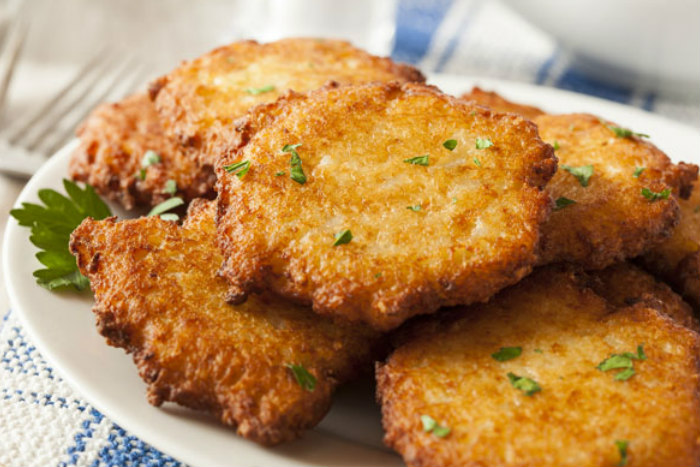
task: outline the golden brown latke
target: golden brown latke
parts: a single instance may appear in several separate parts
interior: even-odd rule
[[[424,82],[425,78],[416,68],[371,55],[344,41],[306,38],[292,38],[264,44],[253,41],[242,41],[218,48],[194,60],[185,63],[152,84],[151,94],[168,132],[197,154],[203,164],[213,165],[221,152],[235,145],[239,136],[233,122],[250,108],[258,104],[271,102],[290,89],[301,92],[317,89],[331,80],[343,84],[379,81]]]
[[[536,107],[516,103],[505,99],[497,93],[483,90],[478,87],[473,87],[471,91],[462,95],[461,99],[473,101],[480,105],[487,107],[499,112],[512,113],[520,115],[529,120],[532,120],[536,117],[545,113],[542,110]]]
[[[700,309],[700,189],[696,186],[689,200],[679,200],[681,214],[679,223],[671,237],[641,257],[642,264],[650,271],[670,284],[679,293],[695,307]]]
[[[399,452],[410,466],[528,466],[555,467],[622,466],[617,440],[627,442],[627,467],[696,466],[700,463],[700,399],[698,392],[700,337],[644,301],[625,307],[615,307],[585,285],[590,279],[555,266],[541,269],[512,288],[502,292],[489,303],[455,311],[451,319],[433,317],[412,332],[413,338],[395,351],[384,365],[378,365],[377,380],[387,444]],[[602,371],[596,367],[613,354],[631,353],[637,355],[641,344],[647,359],[632,359],[634,374],[626,380],[614,380],[623,370]],[[515,388],[509,376],[533,379],[542,390],[527,395],[526,389]],[[522,354],[508,361],[497,361],[492,355],[505,346],[522,348]],[[451,429],[450,434],[423,431],[422,415],[430,416],[438,425]]]
[[[559,169],[547,187],[553,199],[566,198],[577,203],[552,212],[542,231],[541,256],[540,263],[569,262],[591,269],[600,269],[622,259],[638,256],[671,235],[679,217],[679,207],[675,196],[653,201],[642,195],[645,188],[657,193],[670,189],[676,195],[687,196],[696,166],[684,164],[674,165],[665,154],[653,145],[635,136],[619,137],[609,128],[614,124],[602,122],[598,117],[585,114],[543,115],[534,119],[542,139],[559,147],[555,152],[560,162]],[[593,174],[585,187],[570,173],[565,170],[566,166],[576,168],[593,164]],[[636,178],[636,168],[645,168]]]
[[[549,200],[542,188],[557,166],[550,147],[538,139],[534,125],[518,116],[498,114],[450,97],[425,85],[391,83],[327,88],[304,95],[294,94],[252,112],[242,126],[247,143],[219,161],[217,189],[219,194],[218,237],[225,259],[221,272],[231,283],[231,300],[242,299],[251,292],[270,289],[286,298],[313,305],[315,312],[364,321],[379,329],[393,328],[414,314],[435,312],[440,306],[486,300],[500,289],[519,280],[532,269],[540,227],[549,210]],[[282,152],[284,145],[295,145],[307,180],[303,185],[290,178],[290,152]],[[249,172],[242,178],[223,169],[229,163],[249,161]],[[347,244],[334,246],[334,235],[348,228],[354,238]],[[405,162],[410,158],[428,156],[428,166]],[[477,137],[494,143],[492,147],[475,149]],[[452,138],[458,143],[452,152],[442,145]]]
[[[138,206],[148,206],[158,204],[174,195],[166,192],[166,184],[170,179],[176,183],[177,195],[188,201],[197,197],[212,197],[215,178],[211,167],[199,167],[195,159],[183,153],[178,143],[166,137],[152,103],[145,94],[135,94],[118,103],[103,104],[97,107],[76,132],[81,143],[71,156],[69,172],[73,179],[91,184],[100,194],[120,203],[128,210]],[[140,178],[144,154],[149,150],[155,151],[162,161],[145,168],[145,180]]]
[[[132,353],[140,375],[148,385],[148,401],[155,405],[170,401],[214,414],[222,423],[235,427],[239,435],[269,446],[295,437],[318,423],[328,410],[334,388],[369,366],[378,336],[367,328],[318,317],[308,309],[295,306],[266,295],[251,297],[244,305],[230,306],[223,300],[228,284],[215,275],[222,258],[215,244],[214,203],[195,200],[183,227],[154,217],[116,222],[114,218],[103,221],[85,220],[72,235],[71,251],[76,255],[80,269],[90,279],[96,300],[94,310],[98,328],[109,344]],[[288,364],[302,365],[318,380],[313,391],[301,388]]]

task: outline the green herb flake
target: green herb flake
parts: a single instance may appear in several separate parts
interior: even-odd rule
[[[645,168],[646,167],[636,167],[633,174],[633,177],[637,178],[644,172]]]
[[[283,176],[287,173],[284,171],[278,171],[280,172],[276,172],[275,175],[276,177]]]
[[[246,160],[238,162],[222,167],[228,173],[232,173],[240,179],[241,179],[248,173],[250,166],[250,161]]]
[[[310,392],[314,391],[316,386],[317,380],[303,365],[290,363],[285,365],[289,369],[291,370],[296,381],[302,388]]]
[[[444,142],[443,143],[443,147],[444,147],[449,150],[452,151],[455,149],[458,143],[457,140],[453,139],[449,139]]]
[[[648,359],[641,344],[637,348],[637,353],[626,352],[621,354],[612,354],[606,359],[601,362],[596,368],[604,372],[617,369],[621,369],[624,370],[615,375],[614,380],[619,381],[625,381],[632,377],[635,373],[634,366],[634,360],[642,361]]]
[[[555,204],[554,211],[557,211],[565,208],[571,205],[577,204],[576,203],[576,201],[565,197],[560,197],[555,200]]]
[[[473,110],[470,112],[470,116],[475,116],[477,115],[477,111],[475,110]]]
[[[537,348],[533,350],[535,351],[534,352],[539,354],[543,354],[543,350],[538,348]]]
[[[155,206],[151,210],[147,215],[147,217],[156,216],[160,216],[168,211],[184,204],[183,198],[178,197],[173,197]]]
[[[634,132],[631,130],[624,128],[610,125],[606,124],[607,128],[608,128],[619,138],[628,138],[634,136],[641,138],[649,138],[648,134]]]
[[[349,229],[344,229],[334,235],[335,240],[333,244],[334,247],[344,244],[348,243],[353,239],[353,235]]]
[[[406,159],[403,160],[403,162],[415,165],[428,166],[429,164],[429,155],[425,154],[427,155],[417,156],[412,158]]]
[[[668,199],[671,193],[671,189],[665,189],[660,192],[655,192],[644,186],[641,191],[642,196],[643,196],[651,202],[655,202],[655,201]]]
[[[259,88],[248,88],[244,91],[252,95],[257,95],[270,92],[275,90],[275,86],[271,85],[267,85]]]
[[[560,146],[557,140],[554,140],[552,144],[553,148],[555,151],[560,149]]]
[[[474,156],[473,161],[477,167],[481,167],[482,165],[479,159],[475,157]]]
[[[445,427],[440,425],[431,417],[427,415],[422,415],[420,418],[422,426],[424,432],[431,433],[436,436],[442,438],[446,437],[451,431],[450,427]]]
[[[175,180],[171,179],[167,180],[163,189],[163,192],[167,194],[174,195],[177,191],[177,184]]]
[[[145,180],[146,178],[146,173],[147,175],[146,169],[141,168],[135,175],[135,177],[141,180]]]
[[[382,273],[380,271],[378,274],[377,272],[374,276],[375,278],[379,278],[382,277]]]
[[[162,220],[169,221],[177,221],[179,220],[179,216],[177,214],[171,213],[164,213],[166,214],[162,214],[159,216]]]
[[[618,467],[622,467],[626,466],[628,459],[628,452],[629,441],[625,440],[616,440],[615,445],[617,448],[619,453],[620,459],[617,465]]]
[[[541,391],[541,388],[537,382],[529,378],[525,377],[518,376],[513,373],[509,372],[507,375],[510,382],[513,387],[522,391],[523,391],[526,396],[531,396],[540,391]]]
[[[478,137],[477,136],[475,145],[476,149],[486,149],[493,146],[495,144],[488,138],[482,138]]]
[[[587,165],[576,167],[571,166],[562,164],[560,167],[564,170],[568,172],[576,178],[583,187],[587,187],[590,179],[594,173],[594,169],[593,165]]]
[[[302,145],[300,143],[291,145],[287,144],[282,149],[283,152],[291,153],[290,162],[290,178],[294,181],[302,185],[306,183],[307,179],[303,171],[302,165],[302,161],[296,149]]]
[[[161,158],[159,154],[152,150],[147,150],[144,154],[141,163],[142,169],[161,162]]]
[[[411,206],[407,206],[406,208],[412,211],[417,212],[421,211],[421,205],[419,204],[417,205]]]
[[[500,362],[507,361],[516,358],[521,355],[522,351],[522,347],[501,347],[499,351],[492,354],[492,358]]]
[[[33,275],[39,285],[49,290],[65,289],[70,288],[79,291],[89,287],[89,280],[80,273],[75,258],[69,250],[70,235],[86,217],[90,217],[96,220],[101,220],[111,216],[111,211],[90,185],[86,184],[83,190],[74,182],[64,179],[63,184],[67,197],[51,189],[41,189],[38,193],[41,204],[23,202],[21,207],[10,211],[10,215],[18,221],[19,225],[30,229],[31,233],[29,240],[40,250],[35,256],[45,268],[35,270]]]

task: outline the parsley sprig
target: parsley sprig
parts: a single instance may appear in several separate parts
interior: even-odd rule
[[[314,390],[316,386],[317,380],[304,366],[300,364],[289,363],[285,365],[285,366],[292,371],[294,377],[297,383],[304,389],[310,392]]]
[[[594,169],[593,165],[586,165],[577,167],[561,164],[560,166],[562,170],[564,170],[568,172],[572,175],[578,180],[582,187],[587,187],[590,179],[594,173]]]
[[[671,189],[665,189],[660,192],[655,192],[644,186],[641,191],[642,195],[651,202],[655,202],[655,201],[668,199],[671,193]]]
[[[36,270],[33,274],[38,284],[50,290],[72,288],[79,291],[89,287],[89,280],[80,273],[75,259],[69,250],[70,234],[87,216],[99,221],[113,214],[88,183],[83,190],[74,182],[64,179],[63,184],[67,197],[51,189],[39,190],[38,195],[43,205],[23,202],[21,208],[11,210],[10,215],[16,219],[20,225],[31,229],[30,241],[40,250],[35,256],[45,268]]]
[[[557,211],[565,208],[571,205],[576,204],[576,201],[565,197],[560,197],[555,200],[555,204],[554,211]]]
[[[628,459],[628,454],[627,452],[629,444],[629,441],[625,440],[615,440],[615,444],[618,450],[620,457],[620,459],[617,465],[618,467],[622,467],[626,466]]]
[[[302,185],[306,183],[307,179],[303,171],[302,165],[302,161],[296,149],[301,146],[301,143],[291,145],[289,144],[285,145],[282,149],[283,152],[287,152],[291,153],[290,162],[290,178],[294,181]]]
[[[492,358],[500,362],[508,361],[517,357],[521,355],[522,351],[522,347],[518,346],[519,347],[501,347],[498,352],[491,354]]]
[[[422,424],[423,430],[428,433],[431,433],[435,436],[442,438],[446,437],[452,430],[448,427],[439,425],[436,420],[428,415],[421,415],[420,419]]]
[[[642,361],[647,359],[642,344],[637,346],[637,353],[626,352],[621,354],[613,354],[609,357],[601,362],[596,368],[604,372],[616,369],[621,369],[624,370],[619,372],[614,376],[614,380],[619,381],[625,381],[632,377],[635,373],[634,366],[634,360],[638,360]]]
[[[541,391],[541,388],[537,382],[532,379],[526,377],[518,376],[511,372],[510,371],[507,375],[510,382],[513,387],[522,391],[523,391],[526,396],[531,396],[540,391]]]

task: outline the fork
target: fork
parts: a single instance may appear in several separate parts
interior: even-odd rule
[[[102,102],[108,97],[120,97],[133,90],[143,82],[143,68],[137,65],[132,57],[120,58],[115,51],[100,51],[82,67],[77,72],[51,99],[37,109],[24,115],[19,119],[15,119],[12,125],[0,131],[0,173],[22,178],[30,178],[46,160],[51,155],[63,146],[72,138],[75,128],[98,103]],[[5,75],[11,77],[22,42],[20,38],[18,46],[11,44],[0,55],[15,54],[11,69]],[[0,81],[0,98],[4,83]],[[4,77],[0,71],[0,80]],[[122,90],[117,94],[116,89]]]

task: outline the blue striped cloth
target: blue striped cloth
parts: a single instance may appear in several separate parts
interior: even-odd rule
[[[565,56],[550,37],[526,23],[497,2],[481,0],[399,0],[396,40],[392,55],[394,59],[419,65],[423,70],[499,78],[552,86],[576,91],[656,111],[700,127],[700,105],[662,100],[655,95],[592,80],[573,69]],[[0,320],[0,466],[13,467],[42,466],[92,466],[174,467],[182,464],[131,435],[88,404],[49,367],[27,337],[16,317],[9,311]]]

